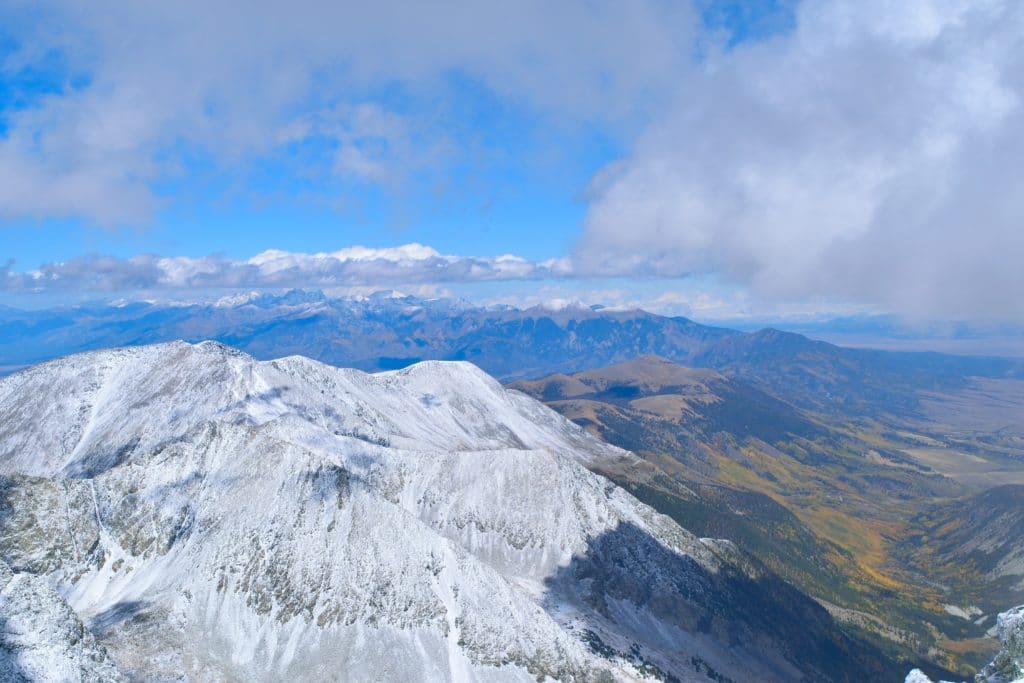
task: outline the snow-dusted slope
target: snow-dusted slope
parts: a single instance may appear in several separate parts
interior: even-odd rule
[[[116,683],[126,680],[110,660],[105,649],[99,644],[64,600],[43,578],[26,573],[15,573],[4,563],[0,562],[0,680],[10,683],[25,681],[44,681],[48,683]]]
[[[759,614],[748,614],[743,598],[762,576],[724,542],[698,539],[586,468],[593,463],[633,457],[594,439],[541,404],[504,388],[470,364],[432,362],[374,376],[294,357],[265,363],[218,344],[175,343],[84,354],[46,363],[0,381],[0,554],[15,570],[47,577],[130,677],[148,680],[537,680],[623,680],[658,671],[702,681],[711,670],[740,681],[797,679],[802,644],[782,642]],[[818,624],[809,624],[811,646],[818,644]],[[760,610],[776,598],[761,596]]]
[[[501,385],[468,362],[424,362],[399,372],[371,374],[328,366],[298,356],[264,363],[223,345],[207,342],[192,346],[181,342],[81,354],[43,364],[5,379],[0,386],[0,445],[6,457],[1,466],[5,471],[45,476],[85,476],[98,474],[169,439],[179,437],[198,424],[211,419],[256,426],[290,414],[324,430],[397,448],[456,451],[508,448],[546,448],[577,449],[582,456],[609,454],[613,449],[592,440],[535,401],[502,389]]]

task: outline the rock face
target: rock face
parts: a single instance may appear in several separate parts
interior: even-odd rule
[[[84,626],[77,615],[45,579],[26,573],[14,573],[5,563],[0,563],[0,680],[12,683],[28,681],[99,683],[115,683],[126,680],[110,660],[105,649]]]
[[[1007,683],[1024,680],[1024,605],[999,614],[997,624],[997,634],[1001,644],[1000,650],[992,662],[978,674],[978,680],[987,683]]]
[[[334,368],[298,356],[264,363],[220,344],[181,342],[84,354],[39,365],[0,381],[0,557],[6,562],[3,610],[23,620],[24,604],[51,604],[29,629],[17,630],[3,662],[28,680],[118,680],[112,661],[129,679],[210,681],[345,680],[627,680],[648,676],[686,680],[868,680],[888,664],[838,631],[823,609],[743,557],[730,543],[696,537],[587,468],[595,463],[628,463],[634,456],[599,441],[527,396],[506,389],[470,364],[430,362],[379,375]],[[58,651],[51,659],[80,667],[81,675],[36,673],[37,653]],[[48,634],[31,641],[17,640],[30,631]],[[32,599],[10,597],[30,588]]]
[[[997,633],[1000,643],[1000,649],[994,659],[975,676],[975,683],[1024,683],[1024,606],[1020,606],[998,615],[997,626]],[[931,679],[915,668],[905,679],[905,683],[932,683]]]

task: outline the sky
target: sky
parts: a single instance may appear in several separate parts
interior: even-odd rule
[[[884,313],[915,320],[1024,321],[1024,136],[1024,4],[1007,0],[820,0],[628,1],[371,3],[323,2],[60,2],[8,0],[0,5],[0,303],[32,308],[85,299],[211,297],[227,291],[300,287],[347,292],[378,288],[526,304],[555,300],[634,306],[714,320]]]

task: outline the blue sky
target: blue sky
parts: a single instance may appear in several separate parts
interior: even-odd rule
[[[422,168],[396,184],[366,182],[358,177],[309,178],[303,165],[333,152],[334,141],[313,139],[239,165],[217,163],[203,150],[175,144],[162,151],[183,165],[180,175],[151,183],[157,206],[153,212],[132,221],[97,222],[86,216],[59,217],[13,216],[4,221],[8,237],[4,255],[24,268],[94,252],[125,257],[141,252],[195,256],[219,253],[242,259],[269,248],[309,252],[331,250],[354,244],[384,247],[407,242],[426,243],[445,252],[464,254],[515,253],[534,260],[569,254],[586,215],[583,194],[593,174],[628,152],[629,123],[584,116],[568,119],[518,98],[497,94],[485,82],[452,68],[426,91],[402,83],[372,82],[344,95],[351,105],[372,102],[404,115],[424,114],[431,119],[425,138],[442,131],[460,150],[446,154],[436,167]],[[57,45],[6,71],[0,82],[0,127],[9,112],[38,107],[43,100],[91,87],[90,67]],[[706,35],[731,46],[786,30],[792,13],[784,3],[773,1],[705,3],[698,6]],[[31,40],[24,23],[38,21],[38,13],[22,10],[3,23],[2,54],[11,59]],[[313,94],[302,106],[312,109],[319,104]]]
[[[398,181],[379,183],[355,176],[310,177],[303,169],[335,151],[335,141],[314,139],[249,161],[243,165],[224,165],[184,148],[166,151],[182,164],[180,175],[152,183],[154,211],[131,221],[99,222],[86,216],[56,217],[12,217],[4,221],[6,256],[27,267],[95,252],[125,257],[141,252],[194,256],[218,253],[242,259],[269,248],[308,252],[331,250],[354,244],[384,247],[409,242],[427,243],[443,251],[464,254],[495,254],[511,251],[535,260],[569,253],[586,209],[581,195],[589,179],[606,164],[626,153],[617,131],[605,131],[586,123],[575,129],[527,106],[499,99],[477,83],[453,77],[446,83],[443,103],[391,94],[371,100],[360,97],[355,103],[383,101],[409,116],[443,106],[444,132],[459,149],[445,152],[435,166],[415,170]],[[48,57],[45,72],[30,71],[4,83],[4,110],[26,107],[59,93],[68,66],[62,60]]]
[[[392,286],[527,303],[549,296],[721,317],[883,312],[926,318],[1024,319],[1022,305],[1005,294],[1024,284],[1017,264],[1024,248],[1017,134],[1022,118],[1020,6],[1009,2],[976,7],[939,2],[730,1],[486,5],[451,1],[428,9],[394,2],[367,7],[307,0],[289,5],[8,2],[0,11],[0,265],[0,302],[29,306],[87,297],[214,296],[226,289],[308,285],[336,289]],[[252,259],[268,249],[292,253],[287,278]],[[354,244],[389,250],[410,243],[431,249],[360,253],[357,267],[337,262]],[[512,269],[495,260],[508,253],[528,264]]]

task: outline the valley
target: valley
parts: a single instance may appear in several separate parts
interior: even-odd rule
[[[647,357],[610,367],[512,384],[609,442],[630,449],[689,488],[702,492],[700,505],[643,482],[631,482],[631,472],[608,473],[655,508],[692,527],[705,528],[736,541],[824,605],[838,618],[898,656],[926,655],[945,668],[970,670],[987,662],[995,643],[988,630],[995,613],[1020,600],[1024,574],[1010,559],[1023,547],[1014,526],[1005,527],[1013,512],[1012,486],[992,488],[1020,481],[1024,471],[1015,413],[1024,417],[1024,394],[1015,380],[984,380],[985,393],[972,388],[949,396],[932,391],[921,396],[922,410],[878,410],[869,416],[862,409],[844,417],[786,403],[784,391],[768,392],[709,370],[687,368],[661,358]],[[953,551],[978,546],[989,549],[988,560]],[[982,606],[968,619],[951,603]],[[944,406],[955,422],[939,422],[937,406]],[[994,507],[984,492],[1003,492]],[[988,429],[1002,419],[1003,430],[994,434]],[[1004,562],[999,571],[992,569],[997,558]]]

